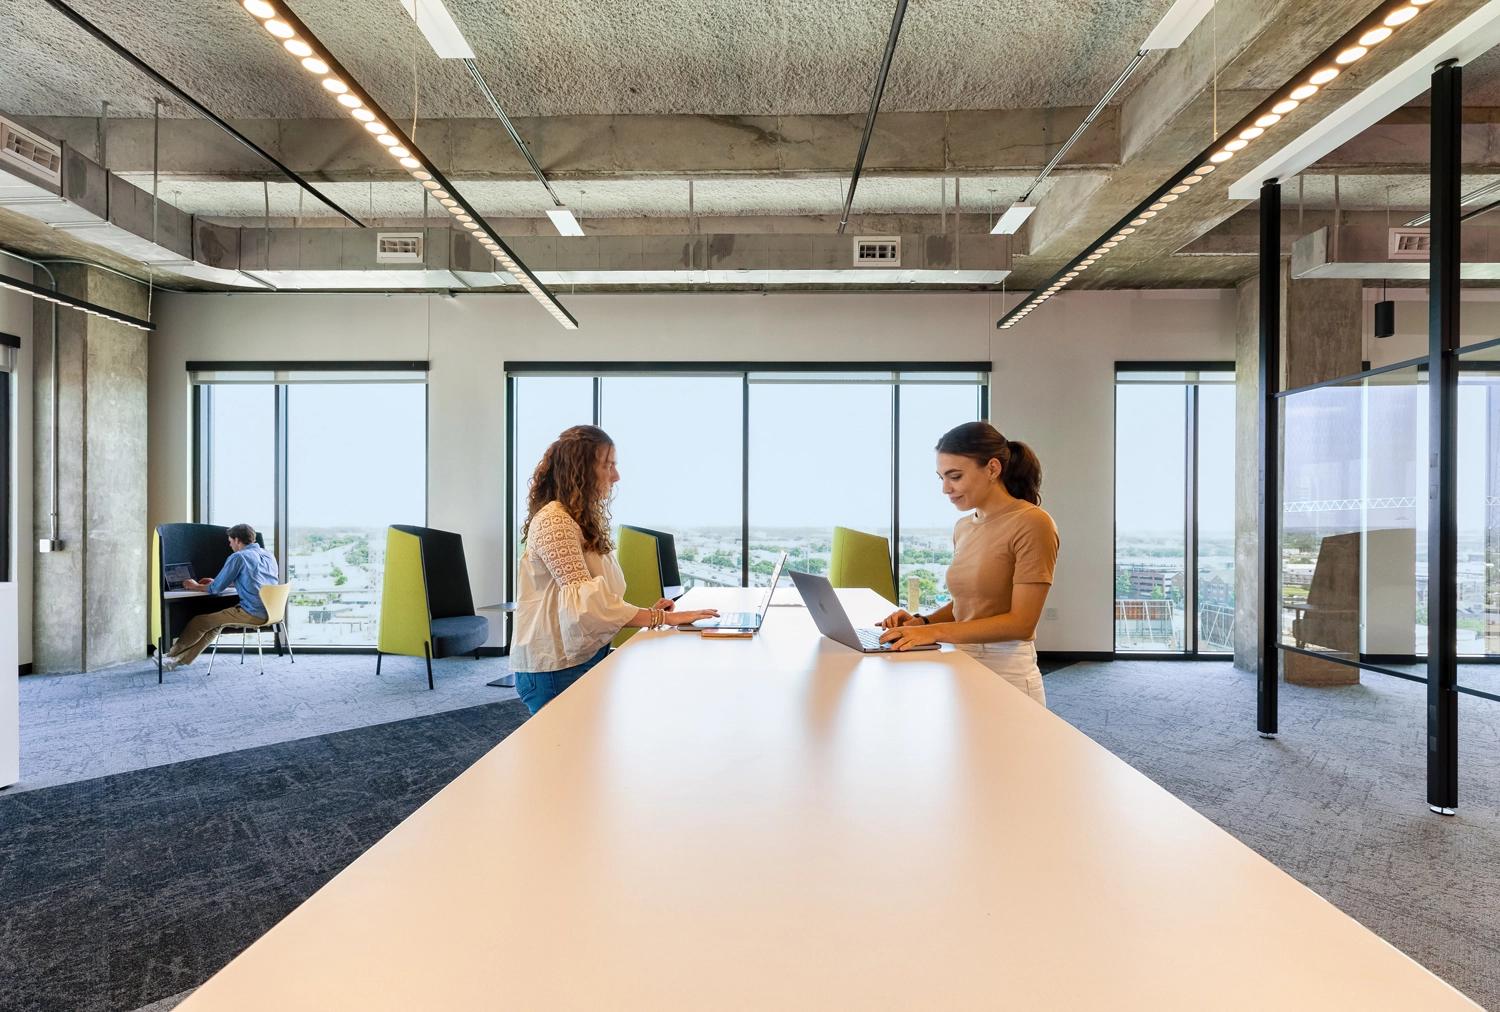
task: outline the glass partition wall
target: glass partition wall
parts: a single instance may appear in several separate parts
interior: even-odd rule
[[[839,365],[835,367],[687,364],[650,370],[512,362],[507,386],[511,421],[512,565],[519,558],[529,476],[546,445],[570,424],[597,423],[614,438],[621,477],[610,509],[614,521],[673,534],[681,577],[685,586],[765,586],[779,551],[789,552],[791,568],[822,574],[829,569],[834,526],[851,527],[891,539],[904,604],[908,577],[916,581],[924,609],[947,601],[945,579],[956,515],[941,492],[934,461],[934,444],[948,428],[987,415],[987,363],[931,367]]]

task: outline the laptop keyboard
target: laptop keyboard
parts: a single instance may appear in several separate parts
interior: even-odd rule
[[[890,650],[889,644],[880,643],[880,636],[887,630],[871,628],[856,628],[856,633],[863,648],[867,650]]]
[[[718,627],[754,627],[757,623],[758,613],[731,613],[725,615],[721,615],[717,621]]]

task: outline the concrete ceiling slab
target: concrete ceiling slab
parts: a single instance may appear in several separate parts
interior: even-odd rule
[[[860,113],[865,110],[893,11],[892,0],[656,0],[650,4],[572,0],[447,0],[494,91],[511,115]],[[926,0],[909,8],[884,100],[887,111],[1020,108],[1092,105],[1168,8],[1171,0]],[[73,0],[74,7],[221,115],[233,118],[297,118],[337,115],[328,100],[234,0]],[[116,116],[148,116],[154,89],[142,76],[39,0],[15,0],[0,7],[0,36],[7,39],[7,71],[0,79],[0,111],[23,115],[95,115],[105,99]],[[481,116],[488,112],[458,61],[439,61],[395,0],[298,0],[292,7],[338,58],[394,115]]]

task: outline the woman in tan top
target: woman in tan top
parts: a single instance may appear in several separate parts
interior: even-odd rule
[[[1045,706],[1045,696],[1033,639],[1053,578],[1060,540],[1053,520],[1040,506],[1041,466],[1034,452],[1023,443],[1008,440],[988,422],[970,422],[948,431],[937,445],[937,465],[944,492],[958,509],[971,512],[955,525],[953,560],[946,577],[952,601],[927,616],[898,611],[883,621],[888,630],[881,638],[899,650],[940,642],[953,643]]]
[[[527,519],[523,528],[525,549],[519,565],[515,633],[510,654],[519,696],[533,714],[607,656],[610,642],[624,627],[678,626],[718,614],[713,610],[675,612],[672,600],[660,599],[650,608],[638,608],[624,600],[625,579],[613,552],[607,503],[613,485],[620,480],[613,441],[603,430],[586,424],[567,429],[548,447],[530,480]]]

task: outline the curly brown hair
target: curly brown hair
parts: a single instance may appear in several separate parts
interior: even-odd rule
[[[552,501],[559,502],[581,529],[584,550],[605,555],[613,549],[607,503],[608,487],[598,488],[598,467],[601,456],[615,444],[603,429],[590,425],[578,425],[566,429],[545,451],[530,480],[526,520],[522,530],[524,535],[537,512]]]

